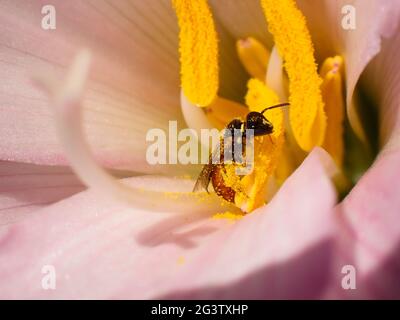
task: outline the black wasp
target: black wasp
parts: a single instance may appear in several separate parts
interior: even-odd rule
[[[208,188],[210,181],[211,181],[216,194],[222,197],[227,201],[234,202],[235,192],[232,188],[225,186],[221,171],[225,169],[223,158],[223,154],[226,147],[234,153],[233,139],[230,140],[232,145],[226,146],[221,146],[224,140],[222,138],[220,144],[209,157],[209,163],[204,166],[198,178],[194,187],[193,192],[197,192],[204,188],[208,193]],[[242,141],[245,141],[246,137],[246,129],[250,129],[254,130],[254,136],[263,136],[273,133],[273,124],[264,116],[264,112],[276,108],[284,107],[289,105],[289,103],[284,103],[271,106],[266,108],[260,112],[251,112],[247,114],[245,121],[238,119],[232,120],[227,126],[225,130],[225,134],[227,133],[233,138],[235,129],[240,130],[242,137]],[[213,158],[219,155],[220,163],[213,163]],[[245,151],[242,148],[241,152]]]

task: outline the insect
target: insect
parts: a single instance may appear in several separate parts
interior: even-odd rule
[[[232,155],[235,151],[234,148],[233,139],[230,140],[230,145],[226,146],[223,145],[224,138],[209,157],[209,163],[205,165],[200,173],[193,189],[193,193],[204,189],[208,192],[208,187],[211,180],[215,193],[228,201],[234,202],[235,195],[235,191],[224,183],[223,172],[226,172],[223,157],[224,151],[226,147],[232,149]],[[242,137],[242,141],[245,141],[246,137],[246,129],[250,129],[254,130],[254,136],[259,136],[270,135],[273,131],[273,124],[264,116],[264,112],[276,108],[284,107],[289,105],[289,103],[282,103],[268,107],[260,112],[251,112],[247,114],[245,121],[238,119],[232,120],[227,126],[225,131],[232,137],[234,136],[234,130],[240,130]],[[221,161],[218,163],[211,161],[218,156]],[[242,156],[244,149],[242,143]]]

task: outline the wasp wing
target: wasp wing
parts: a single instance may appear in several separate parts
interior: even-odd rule
[[[194,187],[193,190],[193,192],[198,192],[204,189],[205,190],[208,192],[208,187],[213,169],[213,164],[205,164],[203,168],[198,177]]]
[[[221,143],[223,146],[223,142],[221,142],[214,150],[212,154],[210,155],[209,159],[209,163],[203,166],[202,170],[199,175],[193,189],[193,192],[197,192],[203,190],[207,191],[208,193],[208,186],[210,182],[212,172],[214,169],[215,164],[220,163],[221,159]]]

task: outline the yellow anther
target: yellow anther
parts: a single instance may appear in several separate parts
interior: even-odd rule
[[[269,121],[273,124],[274,130],[272,134],[267,136],[256,137],[254,145],[254,169],[252,173],[246,176],[241,179],[241,187],[244,192],[236,192],[235,200],[235,204],[245,212],[250,212],[261,206],[265,203],[268,180],[273,175],[278,163],[284,141],[284,114],[282,110],[278,108],[267,111],[265,115]],[[257,79],[250,79],[248,83],[248,92],[246,96],[246,103],[249,107],[250,111],[260,111],[269,106],[279,103],[278,97],[273,90],[268,87],[261,81]]]
[[[247,72],[253,77],[258,79],[265,82],[267,66],[270,54],[268,50],[264,46],[264,45],[257,40],[251,37],[244,39],[238,40],[236,44],[237,51],[239,58]]]
[[[277,47],[284,61],[284,65],[289,77],[290,105],[290,122],[295,139],[301,148],[306,151],[310,151],[314,146],[322,144],[325,135],[326,125],[326,118],[323,107],[323,102],[320,88],[322,81],[317,72],[317,68],[314,58],[314,51],[310,35],[306,25],[306,21],[303,15],[293,0],[260,0],[268,23],[269,29],[273,36]]]
[[[344,101],[342,83],[343,59],[339,56],[334,56],[336,57],[326,59],[321,67],[320,74],[323,78],[323,82],[321,88],[323,98],[325,105],[325,111],[328,119],[325,139],[323,145],[324,149],[332,156],[339,168],[341,168],[343,163],[344,147],[343,135],[344,133]]]
[[[335,57],[330,57],[326,58],[321,67],[319,73],[321,77],[321,78],[325,78],[328,72],[335,71],[340,71],[341,74],[343,71],[343,66],[344,62],[342,57],[340,56],[333,56]]]
[[[256,79],[250,79],[247,84],[248,90],[245,98],[246,104],[249,108],[250,111],[255,111],[260,112],[267,107],[275,105],[279,103],[279,99],[276,93],[264,83]],[[283,110],[279,108],[265,111],[264,116],[274,125],[274,130],[271,136],[276,138],[280,136],[283,132],[283,125],[284,127],[283,118]]]
[[[178,20],[180,30],[179,37],[180,45],[181,83],[182,88],[187,99],[194,104],[201,106],[206,106],[212,103],[217,94],[218,86],[218,45],[217,36],[212,16],[206,0],[172,0]]]

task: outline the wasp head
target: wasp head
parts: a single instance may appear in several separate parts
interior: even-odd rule
[[[258,112],[251,112],[247,115],[246,120],[246,129],[253,129],[254,131],[254,135],[256,136],[260,136],[270,134],[273,132],[273,126],[271,122],[266,119],[264,115]]]

